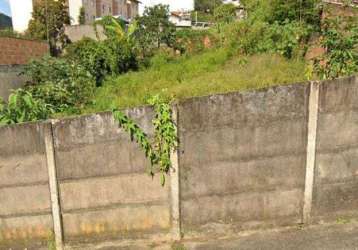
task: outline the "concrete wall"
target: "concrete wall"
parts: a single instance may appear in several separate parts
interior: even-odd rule
[[[320,85],[320,93],[317,136],[317,146],[313,203],[313,214],[316,219],[336,219],[341,216],[358,215],[358,109],[358,77],[353,77],[345,79],[325,82]]]
[[[3,100],[7,100],[9,95],[11,92],[11,90],[23,87],[25,85],[27,78],[24,76],[19,74],[23,71],[23,67],[19,65],[10,66],[4,65],[0,65],[0,96]]]
[[[57,172],[64,230],[65,241],[83,241],[126,237],[133,238],[156,233],[166,233],[170,231],[171,221],[169,186],[161,187],[159,179],[155,176],[154,180],[147,175],[146,169],[149,165],[144,156],[136,144],[131,142],[127,134],[118,128],[118,124],[114,121],[111,113],[104,113],[91,116],[60,121],[54,124],[55,151]],[[146,133],[150,135],[152,131],[151,121],[152,111],[147,108],[138,108],[130,111],[129,115],[139,122],[140,126],[145,128]]]
[[[66,26],[65,29],[65,33],[72,42],[75,42],[80,40],[86,37],[89,38],[97,40],[97,39],[103,40],[107,37],[105,37],[103,28],[101,25],[97,25],[97,35],[93,25],[75,25],[73,26]],[[98,38],[97,37],[98,34]]]
[[[46,151],[44,143],[44,134],[51,129],[51,124],[45,123],[32,123],[16,126],[12,126],[0,127],[0,136],[1,140],[0,147],[0,243],[0,249],[7,249],[5,246],[15,247],[24,244],[28,247],[32,246],[47,245],[47,239],[51,234],[53,227],[51,213],[51,208],[46,156]]]
[[[278,87],[267,90],[206,97],[190,100],[179,106],[180,142],[180,181],[182,228],[185,233],[207,230],[211,228],[219,229],[219,224],[224,224],[238,228],[244,227],[297,223],[301,221],[305,174],[305,155],[306,145],[308,85],[291,85],[293,86]]]
[[[165,187],[161,187],[158,177],[152,178],[145,173],[148,162],[135,142],[131,142],[128,135],[120,129],[109,112],[42,123],[0,127],[0,249],[4,246],[16,247],[19,242],[27,246],[44,244],[53,229],[58,246],[101,241],[144,238],[174,240],[212,234],[222,235],[250,228],[262,228],[296,224],[313,220],[328,220],[357,215],[358,205],[358,164],[358,134],[358,81],[357,76],[320,83],[300,84],[270,88],[264,90],[235,93],[190,99],[173,106],[181,146],[172,155],[174,170],[170,172]],[[150,107],[140,107],[125,111],[151,136],[153,132],[151,121],[154,113]]]

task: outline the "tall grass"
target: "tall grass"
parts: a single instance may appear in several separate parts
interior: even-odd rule
[[[164,58],[155,58],[153,66],[146,70],[136,72],[132,72],[116,77],[107,79],[103,86],[96,91],[94,103],[86,108],[85,112],[90,112],[106,110],[116,107],[122,108],[145,104],[148,98],[153,95],[160,93],[164,97],[171,99],[181,99],[191,97],[242,90],[262,88],[274,85],[278,85],[302,81],[304,80],[305,62],[297,59],[293,60],[288,60],[279,55],[271,54],[260,54],[247,57],[237,56],[229,49],[216,49],[202,54],[171,60]]]

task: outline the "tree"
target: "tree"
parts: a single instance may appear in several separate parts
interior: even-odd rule
[[[169,20],[169,6],[160,4],[149,8],[145,8],[143,15],[141,17],[137,17],[137,29],[134,34],[144,54],[149,48],[150,51],[154,45],[154,47],[160,48],[161,44],[165,44],[171,48],[175,41],[175,26]]]
[[[86,22],[85,14],[85,10],[83,6],[80,8],[79,18],[78,16],[78,21],[80,25],[84,25]]]
[[[195,10],[197,11],[204,12],[208,12],[213,13],[214,9],[222,4],[224,2],[221,0],[195,0]]]
[[[343,20],[339,18],[331,20],[326,18],[323,26],[323,30],[321,40],[321,46],[325,49],[325,53],[314,61],[314,72],[322,79],[330,79],[353,74],[358,72],[358,18]]]
[[[317,30],[319,30],[321,16],[320,16],[322,9],[321,0],[268,0],[264,1],[260,0],[241,0],[241,3],[244,7],[248,13],[250,20],[258,20],[271,23],[271,24],[277,22],[280,24],[295,21],[308,24],[312,26]]]
[[[214,9],[214,13],[215,21],[218,23],[229,23],[235,20],[236,14],[236,6],[232,4],[224,4]]]
[[[70,19],[67,8],[66,4],[66,0],[47,0],[43,1],[37,1],[35,5],[29,25],[27,33],[34,39],[46,40],[49,42],[50,50],[51,54],[57,56],[62,49],[66,44],[68,40],[67,36],[65,34],[65,25],[70,24]]]

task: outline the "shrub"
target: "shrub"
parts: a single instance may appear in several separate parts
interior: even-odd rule
[[[352,74],[358,72],[358,27],[356,19],[343,23],[338,19],[334,20],[326,20],[323,31],[321,41],[321,45],[327,52],[320,57],[316,59],[314,63],[314,71],[323,79],[330,79]]]
[[[9,97],[7,105],[0,97],[0,125],[20,123],[24,122],[42,120],[46,119],[54,112],[51,105],[45,104],[42,100],[34,98],[31,93],[23,89],[18,89],[12,93]]]
[[[102,82],[107,75],[114,75],[129,71],[128,70],[137,68],[137,63],[136,56],[129,42],[126,40],[113,37],[102,41],[96,41],[92,39],[85,38],[69,46],[66,51],[66,57],[74,63],[80,65],[95,77],[97,86],[100,86]]]
[[[176,42],[174,48],[182,53],[186,53],[193,54],[204,51],[207,48],[214,47],[217,43],[217,38],[213,33],[213,32],[206,30],[201,30],[181,29],[183,30],[178,30],[176,33]],[[206,44],[205,41],[209,41],[210,44]]]
[[[230,24],[224,27],[225,40],[226,46],[236,47],[242,54],[251,54],[267,52],[272,52],[279,53],[287,58],[290,58],[296,56],[302,56],[305,51],[305,43],[309,37],[309,30],[307,27],[303,26],[296,22],[286,22],[283,24],[276,23],[270,24],[266,22],[258,21],[252,22],[249,20],[239,22]]]
[[[85,38],[81,40],[72,44],[66,48],[66,57],[70,60],[86,69],[91,75],[95,77],[97,85],[100,85],[106,75],[114,73],[116,70],[116,55],[102,42],[96,41],[89,38]]]
[[[111,63],[113,63],[113,66],[111,74],[119,74],[124,73],[130,70],[136,70],[138,67],[137,57],[132,43],[131,42],[124,39],[120,39],[114,38],[112,39],[108,39],[103,42],[103,45],[107,47],[109,50],[111,54]]]
[[[236,14],[236,6],[232,4],[223,4],[214,9],[214,17],[216,22],[219,23],[229,23],[235,20]]]
[[[78,65],[65,59],[55,58],[46,56],[39,60],[32,61],[28,66],[26,66],[24,74],[30,78],[27,88],[34,98],[41,100],[45,103],[52,106],[56,112],[61,112],[69,108],[78,107],[88,102],[93,94],[95,85],[95,81],[91,74],[80,65]]]

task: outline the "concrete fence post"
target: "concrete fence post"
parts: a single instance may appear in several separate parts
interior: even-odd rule
[[[173,153],[172,151],[171,158],[172,168],[170,172],[171,178],[170,177],[171,184],[170,182],[171,188],[170,186],[171,194],[171,201],[172,221],[172,235],[173,239],[178,240],[182,239],[181,238],[180,217],[180,198],[179,175],[179,170],[180,172],[179,166],[178,149],[176,149]],[[178,109],[176,105],[175,105],[173,106],[172,107],[172,116],[173,120],[176,125],[176,132],[178,137],[179,137],[178,130],[179,130],[178,117]]]
[[[51,202],[52,214],[54,230],[55,241],[57,250],[63,250],[63,232],[62,227],[61,214],[59,200],[59,196],[57,179],[55,162],[54,139],[53,137],[52,122],[46,127],[45,136],[45,140],[46,154],[48,171],[49,179],[50,194]]]
[[[304,196],[303,219],[303,223],[308,223],[310,222],[312,206],[312,200],[314,180],[315,165],[316,155],[317,127],[318,118],[319,98],[319,82],[311,82],[310,85],[309,99],[308,110],[308,122],[307,137],[306,160],[306,168],[305,185]]]

